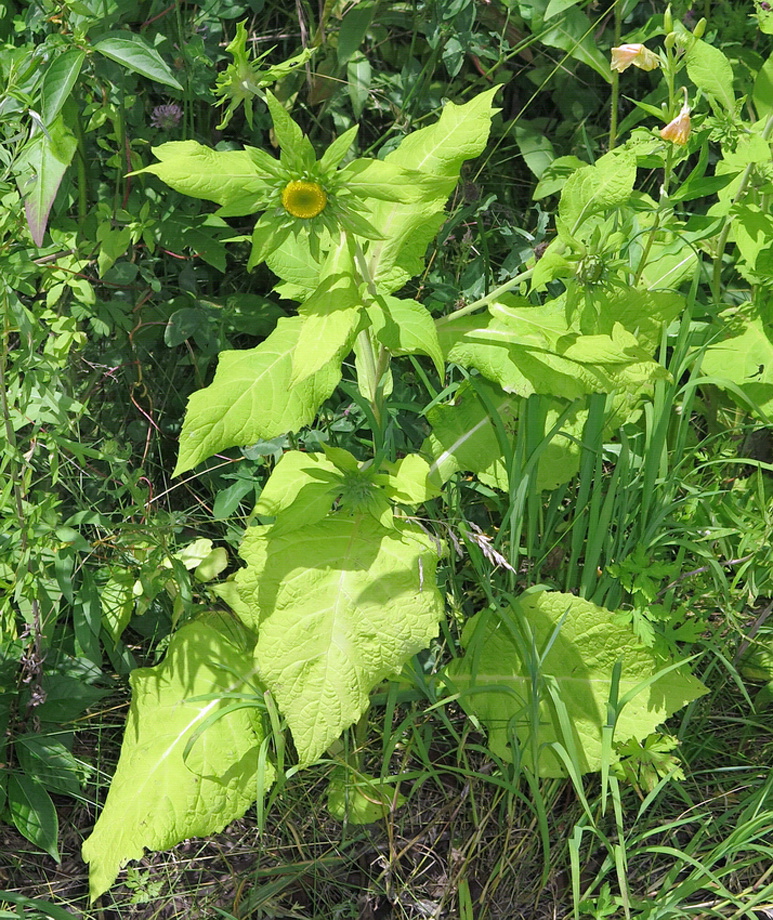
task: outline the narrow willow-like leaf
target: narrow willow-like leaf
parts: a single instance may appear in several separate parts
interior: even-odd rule
[[[47,134],[38,134],[27,144],[13,166],[19,191],[23,198],[28,225],[34,242],[38,246],[42,246],[50,212],[65,173],[73,158],[77,145],[76,139],[59,115],[49,127]]]

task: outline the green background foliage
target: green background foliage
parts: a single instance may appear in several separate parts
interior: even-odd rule
[[[49,4],[3,6],[0,171],[1,446],[0,455],[0,816],[15,837],[0,871],[21,851],[42,867],[28,893],[0,892],[3,906],[61,917],[41,881],[50,866],[88,863],[91,882],[62,902],[83,912],[163,901],[162,851],[253,822],[266,860],[276,827],[293,829],[298,800],[344,864],[354,843],[367,847],[362,864],[380,866],[374,835],[383,832],[390,848],[389,878],[369,876],[363,898],[399,917],[423,906],[463,918],[532,915],[541,892],[555,889],[577,917],[689,915],[713,898],[741,913],[771,898],[764,838],[771,830],[765,713],[770,701],[771,493],[770,137],[773,132],[770,27],[763,5],[657,9],[629,0],[598,7],[569,0],[299,2],[292,12],[269,0],[221,0],[203,7],[126,2]],[[277,863],[246,899],[220,900],[207,915],[349,916],[357,897],[307,895],[305,869]],[[412,820],[452,815],[429,847],[449,846],[430,884],[401,875]],[[642,42],[657,58],[654,70],[610,69],[610,48]],[[318,212],[301,217],[286,204],[293,182],[311,185]],[[690,115],[682,145],[661,128]],[[323,867],[311,843],[298,864]],[[533,829],[530,844],[513,839],[519,825]]]

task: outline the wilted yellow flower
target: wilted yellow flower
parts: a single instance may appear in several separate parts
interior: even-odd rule
[[[660,64],[659,57],[644,45],[639,43],[625,44],[611,49],[611,70],[622,72],[632,65],[642,70],[649,71],[656,69]]]
[[[669,140],[678,145],[685,145],[689,137],[691,129],[690,109],[689,105],[685,102],[680,111],[679,115],[666,125],[660,132],[660,136],[664,139]]]

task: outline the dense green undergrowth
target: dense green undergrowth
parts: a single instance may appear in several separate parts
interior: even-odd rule
[[[507,917],[545,913],[594,917],[749,916],[772,901],[770,756],[773,409],[771,162],[773,71],[767,3],[725,4],[719,11],[620,3],[361,0],[297,6],[223,0],[208,6],[79,2],[6,5],[3,32],[0,392],[4,431],[0,515],[0,805],[12,844],[0,868],[2,916],[114,916]],[[185,863],[194,837],[221,855],[231,836],[250,857],[214,890]]]

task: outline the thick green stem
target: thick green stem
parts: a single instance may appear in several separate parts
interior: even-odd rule
[[[612,150],[616,145],[618,121],[619,87],[619,73],[613,70],[611,82],[611,109],[610,116],[609,149]],[[620,46],[622,20],[621,5],[620,0],[617,0],[614,7],[614,27],[613,46]]]
[[[365,329],[358,334],[357,343],[366,376],[367,397],[377,423],[381,428],[383,416],[383,408],[382,404],[383,390],[380,384],[388,367],[390,358],[389,351],[381,345],[377,357],[369,331]],[[381,300],[360,244],[352,235],[347,234],[348,241],[353,248],[355,263],[371,297],[376,301]]]
[[[655,215],[653,224],[647,236],[633,283],[634,287],[638,286],[644,271],[661,222],[662,208],[662,203]],[[671,178],[673,171],[673,146],[669,143],[666,153],[666,161],[664,171],[664,180],[661,192],[661,202],[667,198]]]
[[[472,313],[487,306],[503,294],[508,292],[532,276],[534,269],[530,268],[501,285],[483,297],[436,320],[436,326],[439,326]]]

